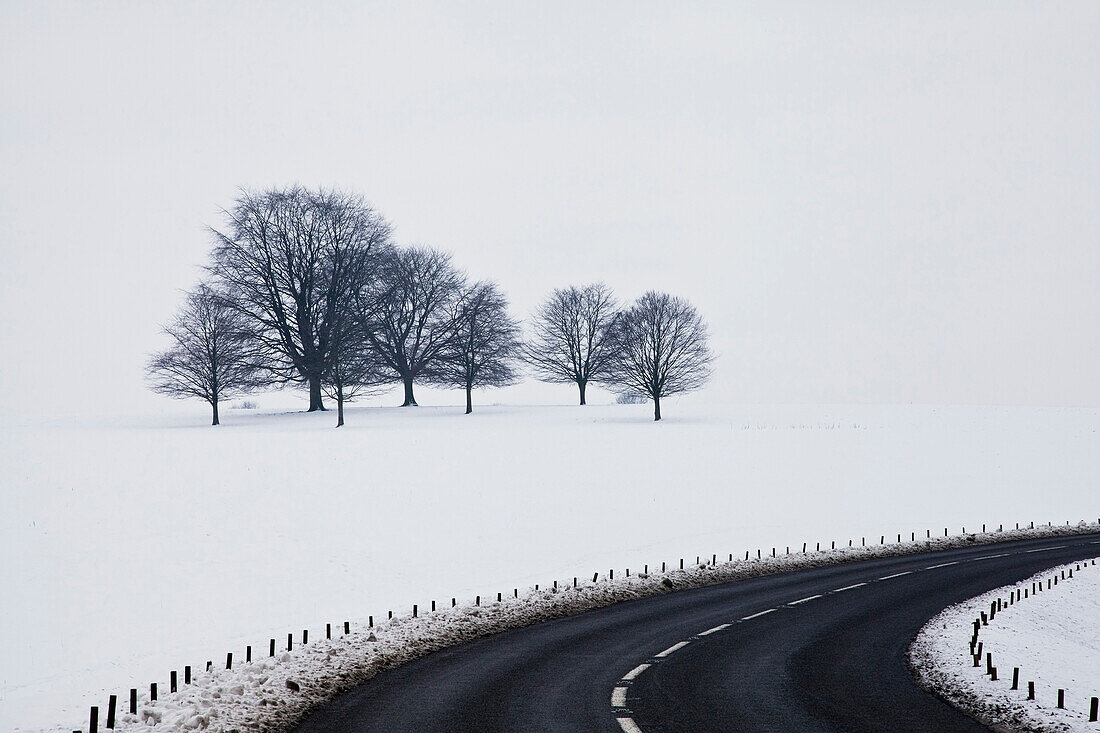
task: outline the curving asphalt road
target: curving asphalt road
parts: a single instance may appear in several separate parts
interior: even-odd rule
[[[921,626],[945,607],[1064,562],[1100,556],[1100,534],[1006,543],[855,563],[752,579],[627,602],[572,617],[502,633],[439,652],[382,673],[321,707],[296,729],[301,733],[320,731],[591,731],[656,733],[674,731],[938,731],[985,731],[983,726],[916,686],[905,664],[906,648]]]

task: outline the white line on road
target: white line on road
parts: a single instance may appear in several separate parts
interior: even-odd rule
[[[924,568],[927,570],[940,568],[953,565],[958,564],[959,561],[952,561],[954,562],[949,562],[931,566]]]
[[[663,651],[656,655],[657,658],[661,658],[666,657],[688,645],[690,642],[684,641],[676,644]]]
[[[723,624],[699,633],[698,636],[704,636],[712,634],[722,630],[729,627],[731,624]]]
[[[862,582],[836,589],[832,592],[839,592],[848,590],[863,586],[867,584],[866,582]]]
[[[642,733],[641,728],[634,722],[632,718],[626,717],[619,717],[617,719],[622,729],[626,733]]]
[[[1057,549],[1062,549],[1068,546],[1059,546],[1046,548],[1042,548],[1029,550],[1025,551],[1028,553],[1033,553],[1040,552],[1049,551]]]
[[[611,699],[611,706],[614,708],[622,708],[626,707],[626,697],[627,687],[614,687]]]
[[[744,617],[740,620],[745,621],[750,620],[764,615],[773,612],[777,609],[772,608],[749,616]]]
[[[972,561],[976,561],[996,558],[1008,556],[1011,553],[1004,553],[1000,554],[990,555],[973,558]]]
[[[621,678],[624,680],[633,680],[640,674],[650,667],[652,665],[645,663],[647,664],[642,664],[636,667]]]
[[[899,577],[906,575],[911,574],[912,571],[906,571],[882,577],[877,580],[884,580]]]
[[[788,604],[790,606],[798,605],[818,598],[822,597],[820,593],[819,594],[793,601]]]

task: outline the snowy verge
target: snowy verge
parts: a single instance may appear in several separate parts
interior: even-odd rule
[[[367,629],[367,623],[355,623],[351,634],[316,641],[248,663],[197,674],[190,685],[181,685],[178,693],[161,692],[158,700],[150,701],[148,689],[139,694],[137,715],[128,713],[128,700],[120,696],[117,729],[132,730],[151,725],[167,731],[204,730],[229,731],[254,730],[288,730],[324,701],[384,670],[438,650],[495,633],[587,611],[623,601],[753,577],[888,556],[896,556],[1023,539],[1100,532],[1100,525],[1080,523],[1075,527],[1045,527],[930,539],[894,544],[821,551],[689,566],[685,569],[584,582],[577,587],[570,585],[532,590],[516,598],[448,608],[414,617],[396,617]]]
[[[1028,731],[1100,731],[1100,723],[1089,721],[1091,698],[1100,695],[1100,633],[1096,624],[1100,617],[1100,567],[1095,559],[1055,566],[1018,583],[999,588],[946,609],[923,626],[909,650],[911,668],[924,687],[997,730]],[[977,668],[970,650],[976,621],[979,625]],[[987,670],[987,653],[998,677],[994,681]],[[1019,668],[1018,689],[1012,690],[1014,668]],[[1064,690],[1064,708],[1057,707],[1059,689]],[[1028,700],[1029,681],[1034,683],[1034,700]],[[999,611],[990,607],[999,603]]]

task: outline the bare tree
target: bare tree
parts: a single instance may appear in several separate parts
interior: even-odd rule
[[[368,337],[372,347],[381,359],[404,384],[404,406],[416,406],[413,390],[414,380],[419,377],[434,379],[442,367],[442,357],[447,351],[454,333],[455,306],[465,283],[465,275],[453,265],[449,254],[427,247],[394,248],[383,260],[372,301],[375,313],[366,315]]]
[[[364,276],[354,288],[340,296],[330,331],[330,355],[322,383],[325,393],[337,402],[337,427],[344,426],[344,404],[365,395],[376,393],[381,387],[392,383],[394,378],[378,354],[372,347],[366,330],[369,326],[368,318],[376,311],[377,305],[370,300],[371,293],[375,291],[374,273],[363,272]]]
[[[595,283],[582,288],[572,287],[555,290],[537,309],[533,318],[533,335],[523,351],[526,359],[540,380],[557,383],[576,383],[579,389],[581,406],[586,404],[586,389],[589,382],[597,380],[605,374],[613,354],[609,348],[609,328],[615,317],[617,305],[610,289],[604,283]]]
[[[476,387],[499,387],[514,384],[517,380],[516,362],[519,356],[520,345],[518,324],[509,317],[507,300],[493,281],[482,281],[464,289],[455,307],[453,336],[434,381],[438,383],[465,388],[466,395],[466,414],[472,413],[472,390]]]
[[[392,383],[394,379],[371,348],[340,349],[329,364],[323,383],[326,394],[337,402],[337,427],[344,426],[344,404],[365,395],[376,393],[384,386]]]
[[[184,304],[172,323],[162,329],[173,341],[167,349],[152,356],[147,365],[146,372],[150,387],[155,392],[175,398],[197,397],[207,401],[212,409],[212,425],[219,425],[219,401],[232,395],[247,391],[254,386],[254,370],[251,365],[246,319],[219,294],[203,283],[187,295]]]
[[[660,399],[665,396],[690,391],[701,387],[710,376],[710,366],[714,358],[708,344],[707,327],[694,307],[684,299],[651,290],[639,298],[627,309],[620,313],[612,330],[615,357],[606,381],[616,389],[636,391],[654,400],[654,420],[661,420]]]
[[[388,248],[389,224],[357,195],[321,189],[312,191],[296,186],[285,189],[272,189],[258,193],[243,191],[232,210],[226,212],[229,226],[225,233],[212,230],[215,238],[212,272],[223,283],[233,305],[247,318],[257,353],[257,362],[273,384],[299,382],[308,386],[310,398],[309,410],[323,410],[322,382],[333,360],[334,327],[340,302],[356,289],[374,260]]]

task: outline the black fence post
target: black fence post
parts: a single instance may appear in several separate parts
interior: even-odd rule
[[[178,691],[178,676],[176,670],[172,670],[170,673],[170,692],[174,693]]]
[[[113,694],[109,696],[109,700],[106,724],[106,728],[113,729],[115,724],[117,696]]]
[[[91,706],[90,711],[89,729],[90,733],[98,733],[98,722],[99,710],[98,706]]]
[[[154,682],[150,684],[150,700],[155,702],[158,698],[157,691],[157,684],[158,683]]]
[[[1100,698],[1096,697],[1092,697],[1090,703],[1090,713],[1089,722],[1098,722],[1098,707],[1100,707]]]
[[[137,688],[131,688],[130,693],[129,706],[129,710],[130,714],[137,714]]]
[[[1019,667],[1014,667],[1011,687],[1010,689],[1014,690],[1018,690],[1019,674]]]

